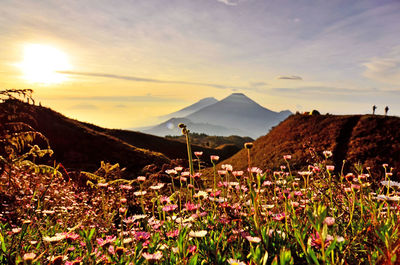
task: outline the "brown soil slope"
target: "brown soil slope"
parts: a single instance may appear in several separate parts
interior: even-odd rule
[[[366,166],[370,166],[376,172],[382,172],[382,164],[387,163],[396,170],[400,169],[400,117],[392,117],[365,115],[348,115],[344,116],[328,115],[292,115],[273,129],[266,135],[257,139],[251,151],[252,166],[256,166],[262,169],[276,169],[281,165],[286,165],[282,155],[291,155],[290,165],[293,169],[300,170],[315,162],[318,158],[311,156],[310,148],[322,157],[322,151],[327,150],[334,152],[330,162],[340,169],[344,159],[348,168],[359,162]],[[219,164],[232,164],[235,170],[245,170],[247,166],[247,150],[243,149],[235,155]]]
[[[0,104],[0,112],[16,113],[14,121],[22,121],[30,125],[36,130],[40,132],[47,137],[54,152],[53,159],[63,164],[66,168],[78,170],[95,171],[100,165],[100,161],[112,163],[120,163],[121,167],[126,167],[129,174],[138,174],[143,167],[149,164],[154,164],[160,166],[171,161],[165,155],[158,153],[135,147],[117,138],[95,130],[84,125],[78,121],[70,119],[48,108],[31,105],[13,100]]]
[[[139,148],[142,148],[162,153],[171,159],[187,159],[187,148],[186,144],[175,140],[171,140],[161,137],[143,133],[132,131],[116,129],[108,129],[97,126],[92,124],[82,123],[82,124],[95,130],[118,138],[127,143]],[[225,159],[231,156],[240,150],[228,150],[231,152],[223,152],[222,150],[209,148],[204,147],[196,145],[192,145],[192,151],[203,151],[204,156],[214,155],[218,155]]]

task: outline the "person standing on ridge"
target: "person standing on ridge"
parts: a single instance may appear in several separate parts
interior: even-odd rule
[[[377,106],[376,105],[373,105],[373,115],[375,115],[375,110],[376,112]]]
[[[387,115],[389,108],[387,105],[385,108],[385,117]]]

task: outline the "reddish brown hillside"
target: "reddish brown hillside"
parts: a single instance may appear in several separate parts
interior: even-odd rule
[[[82,123],[86,126],[95,130],[118,138],[129,144],[130,144],[136,147],[150,150],[162,153],[171,159],[187,159],[187,148],[186,143],[161,137],[134,131],[114,129],[108,129],[97,126],[92,124]],[[218,148],[214,149],[205,147],[197,145],[192,145],[192,151],[203,151],[204,156],[217,155],[224,159],[231,157],[233,154],[237,153],[240,149],[219,150]]]
[[[349,115],[344,116],[328,115],[318,115],[314,116],[304,115],[293,115],[272,129],[270,133],[256,140],[251,151],[252,166],[256,166],[262,169],[277,169],[280,165],[284,165],[283,155],[292,154],[290,162],[292,168],[299,170],[316,161],[310,154],[311,147],[320,155],[325,149],[333,152],[331,163],[336,165],[337,170],[341,167],[343,159],[348,166],[358,162],[371,167],[379,172],[382,168],[382,163],[386,163],[395,168],[400,168],[400,118],[396,117]],[[219,164],[232,164],[235,169],[245,170],[247,166],[247,150],[243,149],[232,157]]]
[[[163,154],[142,149],[133,146],[117,138],[95,130],[75,120],[70,119],[48,108],[36,106],[14,100],[10,100],[0,104],[0,112],[5,113],[16,113],[14,121],[22,121],[30,125],[36,130],[45,135],[48,139],[51,147],[54,151],[54,155],[52,158],[58,162],[62,162],[65,167],[73,169],[82,170],[93,171],[99,167],[101,161],[113,163],[120,163],[121,167],[126,167],[128,173],[133,174],[139,173],[143,167],[149,164],[153,164],[161,166],[165,163],[170,163],[169,159]]]

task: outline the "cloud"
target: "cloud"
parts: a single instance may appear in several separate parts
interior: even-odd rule
[[[265,82],[251,82],[250,85],[252,87],[256,87],[265,86],[269,84]]]
[[[175,99],[159,97],[154,96],[150,95],[146,95],[144,96],[102,96],[80,97],[64,97],[61,99],[66,100],[73,100],[90,101],[94,101],[113,102],[163,102],[180,101],[180,99]],[[81,107],[86,105],[88,104],[80,104]],[[119,105],[119,107],[125,107],[125,105]]]
[[[376,57],[372,58],[369,62],[363,64],[366,68],[363,75],[368,78],[382,83],[396,85],[400,86],[400,47],[396,47],[398,48],[393,49],[391,53],[386,56],[382,57]]]
[[[173,80],[173,81],[154,79],[150,78],[146,78],[131,76],[120,75],[104,73],[83,72],[65,71],[58,71],[58,73],[62,74],[80,76],[98,77],[103,78],[108,78],[124,80],[138,82],[144,82],[164,84],[173,84],[190,85],[203,86],[215,88],[220,89],[234,89],[251,90],[255,90],[255,88],[232,86],[228,85],[208,83],[196,82],[179,81]]]
[[[330,102],[346,102],[350,103],[355,102],[376,104],[395,104],[400,96],[400,90],[382,90],[374,88],[366,89],[356,89],[346,88],[330,87],[308,86],[310,87],[286,88],[273,88],[268,90],[268,92],[274,95],[277,95],[299,99],[305,99],[309,101]]]
[[[303,80],[303,78],[299,76],[292,75],[290,76],[278,76],[277,79],[288,80]]]
[[[229,6],[237,6],[240,1],[236,0],[216,0],[219,2]]]

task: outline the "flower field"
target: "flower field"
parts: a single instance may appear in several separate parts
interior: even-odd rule
[[[248,172],[236,171],[230,164],[216,168],[217,157],[212,155],[213,173],[206,186],[199,161],[211,158],[203,157],[201,152],[194,152],[192,172],[182,166],[166,170],[165,174],[149,178],[138,176],[131,181],[87,173],[87,186],[80,186],[60,167],[53,170],[29,167],[16,163],[5,167],[2,172],[0,189],[1,207],[0,264],[400,264],[399,182],[391,181],[391,168],[384,164],[385,175],[380,179],[361,167],[352,173],[343,173],[331,166],[331,152],[320,153],[321,161],[311,165],[303,171],[293,172],[290,167],[290,155],[285,156],[280,171],[270,171],[249,166]],[[117,166],[102,163],[102,167],[107,171]],[[247,145],[249,153],[252,145]]]

